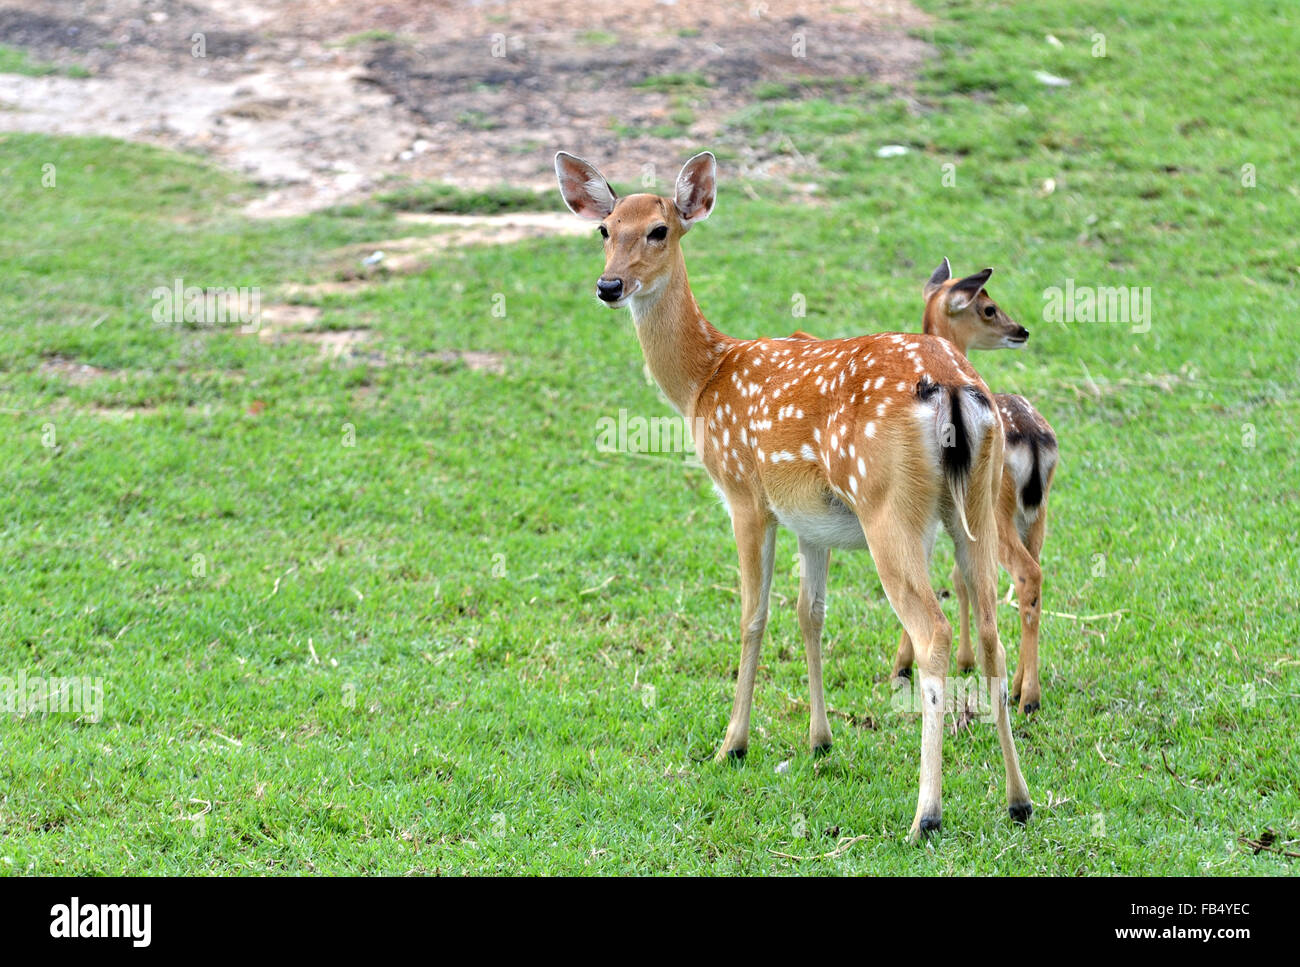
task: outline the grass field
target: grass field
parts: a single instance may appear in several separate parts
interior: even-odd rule
[[[331,363],[309,342],[267,343],[229,327],[155,321],[154,287],[259,286],[264,303],[283,300],[283,286],[327,279],[333,249],[411,232],[378,204],[288,221],[248,221],[236,213],[254,189],[191,158],[104,140],[1,135],[0,348],[0,676],[101,678],[103,717],[39,711],[0,718],[0,871],[8,873],[815,873],[1294,874],[1296,861],[1239,843],[1272,832],[1280,849],[1298,851],[1300,481],[1296,443],[1300,420],[1300,135],[1295,124],[1297,10],[1282,0],[1192,4],[1047,2],[1021,6],[929,0],[938,55],[919,82],[917,109],[870,86],[839,100],[770,101],[733,120],[755,139],[786,139],[824,168],[822,204],[794,204],[770,186],[723,182],[716,213],[684,243],[696,295],[709,319],[731,335],[844,334],[915,328],[921,283],[944,254],[960,274],[995,265],[990,294],[1033,333],[1027,350],[974,358],[992,388],[1026,393],[1057,427],[1062,449],[1046,549],[1042,712],[1013,722],[1037,812],[1026,829],[1007,820],[996,736],[980,724],[945,735],[945,832],[918,848],[903,841],[916,799],[920,717],[895,705],[888,677],[897,628],[867,555],[838,555],[831,573],[825,680],[837,745],[819,761],[806,752],[808,701],[794,601],[793,536],[783,533],[749,756],[740,768],[708,762],[726,728],[738,652],[738,577],[729,525],[704,473],[675,456],[599,452],[600,419],[670,413],[646,379],[629,319],[595,304],[596,235],[451,251],[430,271],[341,293],[298,296],[323,308],[317,329],[370,329],[363,357]],[[1044,321],[1044,291],[1066,285],[1150,287],[1151,325]],[[504,373],[465,365],[464,351],[498,354]],[[1006,606],[1000,628],[1014,664],[1019,622]],[[940,582],[951,565],[942,542],[932,570]],[[877,158],[882,144],[909,146],[902,157]]]

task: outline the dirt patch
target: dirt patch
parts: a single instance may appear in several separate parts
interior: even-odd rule
[[[131,420],[136,418],[157,415],[161,410],[155,406],[119,407],[97,405],[82,411],[92,416],[103,419],[112,420]]]
[[[434,354],[439,361],[453,363],[462,363],[471,370],[500,374],[505,372],[505,361],[503,356],[497,353],[478,351],[456,351],[448,350]]]
[[[591,225],[566,213],[514,213],[488,216],[408,213],[397,216],[399,221],[446,229],[438,234],[400,237],[350,245],[327,254],[325,260],[333,279],[325,282],[284,286],[285,295],[291,298],[317,299],[329,295],[354,293],[369,285],[389,277],[419,273],[433,266],[439,253],[467,246],[503,244],[554,235],[587,235],[592,233]],[[262,320],[278,326],[283,319],[291,326],[294,319],[310,313],[312,306],[268,306],[262,310]]]
[[[437,226],[448,230],[432,235],[410,236],[350,246],[335,253],[333,258],[346,264],[338,270],[341,278],[366,277],[374,273],[411,274],[429,266],[435,253],[471,245],[498,245],[554,235],[592,235],[592,227],[568,213],[513,213],[499,216],[482,216],[439,214],[404,214],[398,219],[412,224]]]
[[[347,359],[357,355],[360,346],[372,338],[373,333],[366,329],[353,329],[303,332],[299,331],[281,331],[264,329],[259,332],[259,339],[266,343],[280,343],[286,341],[302,342],[315,345],[319,348],[319,358],[329,360]]]
[[[337,361],[349,364],[363,363],[377,367],[408,365],[429,360],[461,366],[476,371],[498,374],[505,373],[505,357],[500,353],[470,350],[445,350],[433,352],[409,352],[399,349],[388,352],[369,346],[375,335],[373,331],[361,328],[321,331],[276,330],[264,328],[258,332],[259,341],[266,344],[282,344],[286,342],[296,342],[318,346],[318,359],[322,361]]]
[[[110,374],[109,370],[104,369],[62,357],[57,356],[43,361],[38,369],[41,374],[55,377],[72,385],[81,386],[87,385],[97,379]]]
[[[9,0],[0,12],[0,43],[27,48],[41,61],[86,67],[91,77],[0,75],[0,129],[73,134],[104,134],[203,153],[270,188],[249,206],[253,214],[284,216],[364,195],[390,175],[444,180],[472,188],[506,182],[550,188],[552,155],[558,147],[598,159],[615,180],[641,182],[644,163],[674,167],[688,151],[707,146],[726,148],[746,175],[787,177],[813,161],[779,144],[751,144],[727,128],[726,117],[753,101],[760,85],[831,91],[864,77],[904,88],[929,48],[908,34],[929,21],[906,1],[874,0],[848,5],[839,0],[725,0],[715,3],[652,0],[608,6],[544,0],[523,4],[492,0],[290,0],[270,6],[247,0]]]
[[[437,237],[459,244],[503,244],[524,238],[557,235],[576,235],[593,234],[592,224],[577,220],[570,212],[519,212],[496,215],[467,215],[432,213],[401,213],[396,216],[398,221],[413,224],[438,226],[457,230]]]
[[[777,143],[753,144],[727,130],[726,118],[752,102],[761,85],[794,93],[807,86],[834,90],[836,82],[863,79],[904,85],[925,56],[927,45],[903,34],[900,28],[921,26],[925,21],[905,4],[805,3],[651,4],[625,11],[576,11],[576,4],[529,4],[528,19],[505,17],[495,25],[477,23],[469,36],[431,42],[397,42],[378,45],[366,63],[370,78],[425,123],[430,142],[456,144],[456,154],[439,168],[439,177],[462,180],[477,178],[549,187],[553,152],[559,147],[601,160],[617,180],[641,180],[647,163],[671,167],[702,145],[727,148],[750,171],[786,153]]]
[[[319,307],[308,305],[275,304],[261,307],[258,321],[262,330],[304,329],[316,323],[323,312]]]

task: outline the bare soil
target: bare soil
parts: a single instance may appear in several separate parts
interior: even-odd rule
[[[713,3],[655,0],[624,4],[488,0],[283,0],[4,0],[0,5],[0,44],[28,49],[33,61],[86,68],[90,77],[0,75],[0,130],[110,135],[199,153],[255,179],[265,190],[248,206],[251,213],[271,216],[301,213],[368,193],[389,176],[444,180],[471,188],[504,183],[550,187],[553,153],[560,148],[599,160],[614,180],[640,181],[647,162],[675,168],[688,151],[724,146],[750,176],[812,177],[797,170],[811,160],[773,144],[747,144],[727,129],[727,117],[752,102],[759,84],[785,84],[798,93],[837,91],[837,85],[867,77],[905,90],[929,47],[908,33],[926,27],[926,18],[903,0],[721,0]]]

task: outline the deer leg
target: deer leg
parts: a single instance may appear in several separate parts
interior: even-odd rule
[[[912,678],[912,666],[915,660],[913,644],[908,632],[904,629],[901,634],[895,657],[891,676],[896,682]]]
[[[732,714],[722,746],[715,757],[719,761],[744,758],[747,751],[753,693],[762,640],[768,616],[770,588],[774,563],[776,523],[755,510],[747,508],[739,510],[732,507],[733,527],[739,553],[742,612],[741,629],[742,647]]]
[[[905,627],[901,633],[891,676],[895,683],[901,685],[903,681],[911,678],[915,654],[912,640]],[[925,551],[927,563],[932,555],[934,543],[937,535],[937,528],[932,527],[925,536]]]
[[[1008,812],[1014,821],[1025,823],[1033,812],[1026,783],[1020,769],[1010,723],[1005,651],[998,636],[996,618],[997,578],[997,562],[991,542],[971,543],[958,525],[952,529],[957,561],[972,600],[980,645],[979,655],[982,674],[988,689],[990,709],[997,731],[1003,756],[1006,780]]]
[[[951,628],[929,582],[927,553],[922,535],[901,523],[893,508],[888,508],[864,529],[886,596],[917,650],[917,666],[922,707],[921,766],[917,809],[908,836],[914,840],[941,827],[942,746],[946,676],[951,647]]]
[[[1019,712],[1026,714],[1037,711],[1041,704],[1039,673],[1038,645],[1042,602],[1042,571],[1034,553],[1020,541],[1018,534],[1002,535],[1000,556],[1015,584],[1021,623],[1021,640],[1019,657],[1011,694],[1019,704]],[[1027,536],[1033,538],[1035,529],[1038,533],[1036,546],[1041,548],[1043,529],[1045,525],[1045,508],[1041,508]]]
[[[965,579],[959,567],[955,565],[951,577],[958,602],[959,628],[959,648],[957,658],[958,671],[966,672],[975,667],[976,661],[970,634],[970,601]]]
[[[811,701],[809,742],[814,755],[830,751],[832,739],[824,701],[822,667],[821,636],[824,622],[826,586],[830,554],[829,549],[808,544],[800,537],[799,546],[801,566],[801,578],[797,609],[800,626],[805,645]]]

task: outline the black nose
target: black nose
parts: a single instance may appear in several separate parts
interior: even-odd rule
[[[1029,331],[1022,326],[1019,326],[1016,334],[1016,338],[1021,341],[1026,341],[1029,337]]]
[[[623,284],[622,280],[618,279],[609,280],[602,278],[597,280],[598,297],[602,300],[608,302],[613,302],[617,301],[622,297],[623,291]]]

